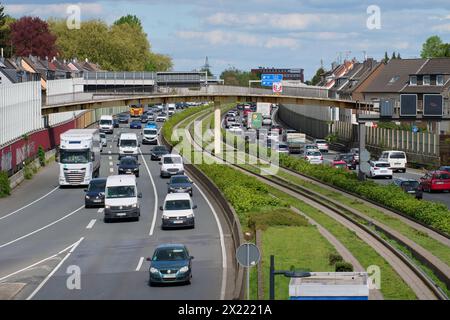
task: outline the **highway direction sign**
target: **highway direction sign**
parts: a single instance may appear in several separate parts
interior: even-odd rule
[[[283,75],[281,74],[261,74],[261,85],[264,86],[272,86],[274,82],[281,82],[283,79]]]

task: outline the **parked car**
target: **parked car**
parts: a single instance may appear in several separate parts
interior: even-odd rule
[[[352,153],[354,156],[354,158],[357,164],[359,164],[359,148],[353,148],[351,149],[350,149],[349,153]]]
[[[311,164],[323,164],[323,157],[320,151],[316,150],[311,150],[313,151],[306,151],[304,157],[304,159],[310,163]]]
[[[150,261],[149,274],[149,285],[152,286],[158,283],[178,283],[180,282],[189,284],[192,277],[192,266],[191,262],[194,257],[190,255],[185,245],[179,244],[162,244],[157,247],[152,257],[146,260]]]
[[[142,125],[140,120],[133,120],[130,124],[130,129],[142,129]]]
[[[168,183],[168,193],[189,193],[192,198],[193,192],[193,183],[191,179],[188,176],[184,175],[176,175],[171,177]]]
[[[129,115],[127,114],[120,114],[118,117],[119,124],[120,123],[127,123],[128,125],[129,119]]]
[[[420,182],[413,179],[401,178],[394,178],[393,183],[402,189],[406,193],[414,195],[416,199],[422,199],[423,197],[423,192],[421,187]]]
[[[104,200],[106,184],[107,178],[95,178],[90,181],[90,182],[87,189],[84,190],[85,194],[85,208],[89,208],[95,206],[104,206]]]
[[[390,164],[390,168],[394,171],[399,171],[404,172],[406,171],[406,167],[407,161],[406,153],[402,151],[394,151],[390,150],[392,151],[383,151],[379,159],[381,161],[385,161],[389,163]]]
[[[420,183],[422,190],[427,192],[442,191],[450,191],[450,173],[446,171],[442,171],[436,170],[438,171],[433,171],[429,172],[424,176],[420,179]]]
[[[160,160],[163,155],[169,154],[169,150],[164,146],[156,146],[151,149],[151,160]]]
[[[339,161],[341,160],[346,162],[347,166],[348,169],[352,170],[356,170],[357,162],[353,153],[343,153],[345,154],[340,154],[336,156],[334,160]]]
[[[314,142],[314,144],[316,144],[320,152],[324,152],[328,153],[329,149],[329,145],[327,141],[323,139],[315,139]]]
[[[163,204],[160,208],[162,211],[162,229],[171,228],[186,227],[195,228],[195,221],[194,210],[198,207],[193,204],[191,197],[188,193],[170,193],[167,194]]]
[[[139,177],[139,168],[140,164],[135,156],[126,156],[121,158],[119,163],[118,164],[118,171],[119,175],[122,174],[133,174],[137,177]]]
[[[394,170],[390,169],[390,165],[388,162],[384,161],[369,161],[370,167],[369,173],[365,175],[371,178],[382,177],[389,178],[387,179],[392,179],[393,173],[393,171]]]

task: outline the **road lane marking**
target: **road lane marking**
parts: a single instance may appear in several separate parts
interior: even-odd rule
[[[216,212],[214,208],[200,187],[196,186],[197,189],[201,194],[209,206],[212,211],[216,221],[219,230],[221,247],[222,255],[222,267],[223,273],[222,271],[221,290],[220,299],[223,300],[225,299],[226,286],[227,272],[227,255],[225,245],[223,230],[220,221]]]
[[[67,254],[60,262],[44,280],[39,285],[31,294],[32,295],[28,296],[26,300],[31,300],[40,290],[48,281],[58,270],[62,265],[69,257],[83,240],[85,240],[83,236],[80,240],[75,243]]]
[[[2,220],[24,209],[30,206],[43,199],[58,189],[59,189],[59,185],[58,187],[56,187],[46,194],[39,198],[24,206],[6,215],[1,217],[0,220]]]
[[[104,209],[105,208],[99,208],[97,212],[98,213],[103,213]]]
[[[86,227],[86,229],[92,229],[92,228],[96,221],[96,219],[92,219]]]
[[[107,157],[110,159],[108,160],[112,160],[112,156]]]
[[[109,162],[109,165],[112,166],[113,166],[113,162]]]
[[[112,168],[110,168],[110,173],[113,173],[114,171],[114,169]]]
[[[112,145],[108,146],[111,148],[109,149],[112,149]]]
[[[52,259],[65,252],[74,246],[79,240],[78,241],[74,243],[55,254],[49,257],[43,259],[26,267],[16,271],[12,273],[7,275],[0,278],[0,281],[2,281],[21,272],[25,271],[34,267],[44,262]]]
[[[113,152],[109,151],[108,150],[108,154],[111,154]]]
[[[139,271],[141,269],[144,259],[144,257],[140,257],[138,264],[135,270],[135,271]]]
[[[158,202],[158,196],[156,186],[150,170],[140,148],[139,149],[140,155],[141,155],[145,166],[148,173],[149,174],[151,183],[153,187],[155,201],[154,206],[154,212],[153,216],[152,223],[149,233],[149,236],[152,236],[153,234],[156,223],[157,214],[158,212],[157,208]]]
[[[57,223],[67,218],[76,213],[84,208],[84,205],[59,219],[52,222],[43,227],[40,228],[27,234],[13,240],[4,244],[0,245],[0,249],[16,242],[28,237],[52,226]]]

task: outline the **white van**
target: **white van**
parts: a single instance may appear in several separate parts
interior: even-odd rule
[[[167,111],[169,116],[171,116],[175,113],[176,109],[176,108],[175,104],[168,104],[167,107]]]
[[[114,130],[113,121],[113,117],[110,115],[102,115],[99,121],[99,131],[103,133],[110,133],[112,134]]]
[[[139,198],[143,197],[138,191],[136,183],[136,177],[133,175],[114,175],[107,178],[105,192],[105,198],[104,221],[108,222],[114,219],[132,218],[138,222],[140,215],[140,203]]]
[[[383,151],[379,159],[379,161],[385,161],[389,163],[390,164],[390,168],[394,171],[398,171],[405,172],[406,170],[407,158],[405,152],[401,151],[389,150],[391,151]]]
[[[184,174],[184,170],[183,161],[182,157],[180,155],[172,154],[168,154],[163,156],[162,155],[160,163],[161,165],[161,169],[160,173],[161,177],[169,177],[173,175],[180,175]]]
[[[138,149],[140,145],[138,141],[138,139],[136,133],[122,133],[119,138],[118,142],[119,152],[119,159],[124,156],[133,156],[138,157]]]
[[[163,211],[162,216],[162,229],[173,227],[189,227],[194,228],[195,226],[194,209],[198,208],[193,203],[191,198],[188,193],[169,193],[166,197],[164,203],[165,204],[159,208]]]

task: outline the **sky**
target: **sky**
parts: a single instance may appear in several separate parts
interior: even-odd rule
[[[173,59],[175,71],[188,71],[201,68],[207,55],[213,73],[218,76],[225,69],[232,67],[243,70],[260,67],[304,68],[305,80],[311,78],[322,63],[325,69],[329,69],[332,62],[355,58],[361,62],[365,56],[381,60],[386,50],[391,57],[393,51],[400,52],[402,58],[418,58],[423,43],[430,35],[438,35],[446,42],[450,42],[450,9],[449,0],[381,0],[377,1],[351,0],[332,1],[328,0],[114,0],[73,2],[62,0],[0,0],[5,5],[6,13],[16,17],[25,15],[38,16],[44,19],[51,17],[65,18],[67,7],[73,3],[80,7],[82,20],[101,19],[111,23],[121,16],[131,14],[139,17],[147,34],[153,51],[170,55]]]

